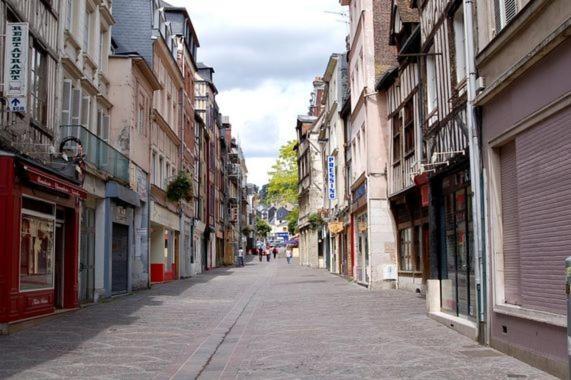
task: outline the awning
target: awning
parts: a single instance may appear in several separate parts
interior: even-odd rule
[[[108,182],[106,186],[106,197],[111,198],[115,198],[126,203],[131,205],[134,207],[140,207],[140,199],[139,194],[115,182]]]
[[[87,199],[87,192],[80,187],[72,183],[59,178],[57,176],[49,174],[39,169],[27,164],[21,165],[25,173],[25,178],[29,183],[42,188],[49,192],[53,192],[83,199]]]

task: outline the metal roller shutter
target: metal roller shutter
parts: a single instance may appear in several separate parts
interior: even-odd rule
[[[519,234],[518,200],[516,154],[516,143],[512,141],[501,148],[500,154],[501,170],[502,215],[503,237],[504,273],[505,297],[505,303],[516,305],[521,305],[521,278],[520,257]]]
[[[519,235],[521,270],[521,288],[522,306],[565,315],[566,305],[564,260],[571,252],[571,107],[563,111],[547,119],[537,126],[526,131],[517,137],[516,142],[518,183]]]

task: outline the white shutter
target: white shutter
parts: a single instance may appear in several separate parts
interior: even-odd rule
[[[81,102],[81,90],[79,89],[75,89],[75,87],[72,91],[71,115],[70,123],[73,125],[80,125]]]
[[[69,80],[64,80],[63,85],[62,102],[61,125],[67,125],[71,124],[71,112],[72,90],[72,82]]]
[[[82,99],[81,112],[81,123],[86,129],[91,130],[90,125],[90,97],[85,95]]]
[[[110,117],[108,114],[104,113],[102,113],[102,135],[100,136],[103,140],[108,141],[109,137],[109,131]]]

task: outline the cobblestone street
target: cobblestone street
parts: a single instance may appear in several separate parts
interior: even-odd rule
[[[192,279],[156,286],[152,289],[42,321],[0,338],[0,378],[115,378],[124,379],[263,378],[348,379],[352,378],[495,379],[516,378],[543,379],[549,376],[520,362],[474,342],[427,318],[424,312],[424,301],[412,293],[401,291],[372,292],[325,272],[286,264],[285,259],[259,263],[256,259],[243,268],[218,269]]]

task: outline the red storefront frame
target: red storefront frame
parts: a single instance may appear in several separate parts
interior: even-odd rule
[[[54,289],[31,291],[20,291],[20,250],[22,203],[22,198],[26,196],[54,204],[64,212],[66,221],[64,229],[65,235],[65,245],[63,255],[63,273],[62,308],[67,309],[79,308],[78,295],[78,258],[81,199],[86,197],[85,191],[78,186],[45,170],[40,167],[12,156],[0,156],[0,216],[0,255],[0,314],[0,324],[7,323],[53,313],[55,309],[55,300]]]

